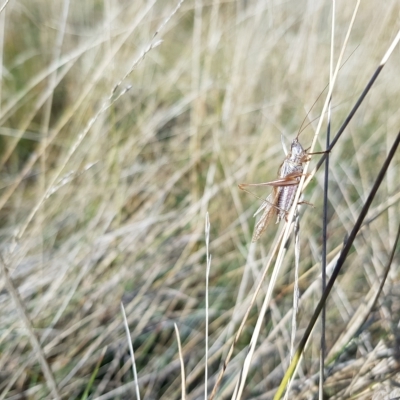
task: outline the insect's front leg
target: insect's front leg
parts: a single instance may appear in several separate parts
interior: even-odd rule
[[[303,204],[311,206],[312,208],[316,208],[315,207],[312,203],[305,201],[300,201],[302,202],[298,202],[298,206],[299,205]]]
[[[307,162],[311,160],[311,156],[314,155],[327,154],[331,153],[330,152],[329,148],[328,150],[316,152],[308,153],[308,149],[307,149],[305,154],[302,160],[302,162]]]
[[[300,201],[302,202],[298,202],[297,205],[301,205],[303,204],[311,206],[312,208],[316,208],[315,207],[313,204],[306,201]],[[285,212],[285,219],[287,223],[288,221],[288,219],[289,211],[284,210]]]

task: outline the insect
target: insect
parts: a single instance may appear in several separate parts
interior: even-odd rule
[[[273,191],[263,202],[254,215],[255,216],[262,211],[264,212],[256,225],[252,240],[252,242],[256,242],[266,229],[273,216],[277,215],[277,224],[284,218],[286,219],[288,212],[292,206],[301,177],[303,173],[303,164],[309,160],[309,155],[303,148],[297,137],[292,141],[290,150],[279,169],[278,178],[272,181],[258,184],[238,184],[239,188],[246,191],[245,186],[273,186]]]

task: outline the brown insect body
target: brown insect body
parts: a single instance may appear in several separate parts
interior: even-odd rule
[[[279,190],[278,202],[277,206],[279,209],[277,222],[280,222],[292,206],[300,178],[303,172],[303,164],[306,160],[306,154],[303,148],[296,138],[292,143],[290,152],[285,160],[282,164],[279,171],[279,177],[282,178],[293,177],[297,183],[285,186],[280,186],[278,190]]]
[[[303,173],[303,164],[307,161],[308,157],[305,151],[296,137],[292,142],[290,151],[279,169],[278,178],[274,181],[258,184],[244,184],[238,185],[242,190],[244,186],[262,186],[267,185],[273,187],[273,191],[266,199],[254,215],[255,216],[263,210],[263,213],[256,225],[254,234],[252,240],[253,242],[257,241],[264,231],[273,216],[277,214],[277,219],[276,223],[280,222],[284,218],[285,218],[293,203],[300,180]]]

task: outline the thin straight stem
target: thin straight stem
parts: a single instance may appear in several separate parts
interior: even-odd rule
[[[327,214],[328,208],[329,171],[329,153],[325,160],[323,203],[323,218],[322,241],[321,284],[321,294],[325,293],[326,285],[327,252],[327,230],[328,218]],[[319,393],[319,400],[324,400],[324,393],[323,389],[324,385],[325,377],[324,367],[326,354],[326,304],[324,304],[321,314],[321,332],[320,355],[320,370]],[[331,42],[330,67],[330,86],[332,83],[333,67],[334,45],[335,10],[335,0],[333,0],[332,7],[332,19]],[[326,148],[328,149],[330,145],[331,119],[331,114],[332,94],[328,106],[328,118],[326,138]]]
[[[208,396],[208,358],[209,350],[208,352],[209,346],[209,281],[211,262],[211,256],[209,252],[210,225],[209,217],[209,213],[207,211],[206,216],[205,228],[206,250],[206,261],[207,265],[206,270],[206,278],[205,305],[205,309],[206,313],[205,318],[205,396],[205,400],[207,400]]]
[[[326,277],[327,255],[327,227],[328,193],[329,165],[329,156],[327,156],[325,160],[324,182],[323,201],[323,210],[322,245],[321,280],[321,293],[324,293],[326,286]],[[324,304],[321,315],[321,333],[320,356],[320,372],[319,395],[319,400],[323,400],[324,368],[326,342],[325,338],[326,322],[326,305]],[[331,123],[328,116],[327,134],[326,139],[326,148],[329,148]]]
[[[323,203],[323,218],[322,241],[322,252],[321,275],[321,293],[324,293],[326,286],[326,278],[327,256],[327,224],[328,218],[327,214],[328,208],[328,191],[329,183],[328,185],[329,175],[329,155],[325,161]],[[324,379],[324,371],[325,351],[326,343],[325,339],[326,319],[326,305],[323,306],[321,317],[321,338],[320,361],[320,400],[323,400],[322,390]],[[326,143],[326,147],[329,148],[331,123],[328,119]]]

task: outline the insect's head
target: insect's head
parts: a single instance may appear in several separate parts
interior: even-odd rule
[[[296,137],[292,142],[291,147],[291,155],[295,157],[301,157],[303,154],[304,156],[304,150]]]

